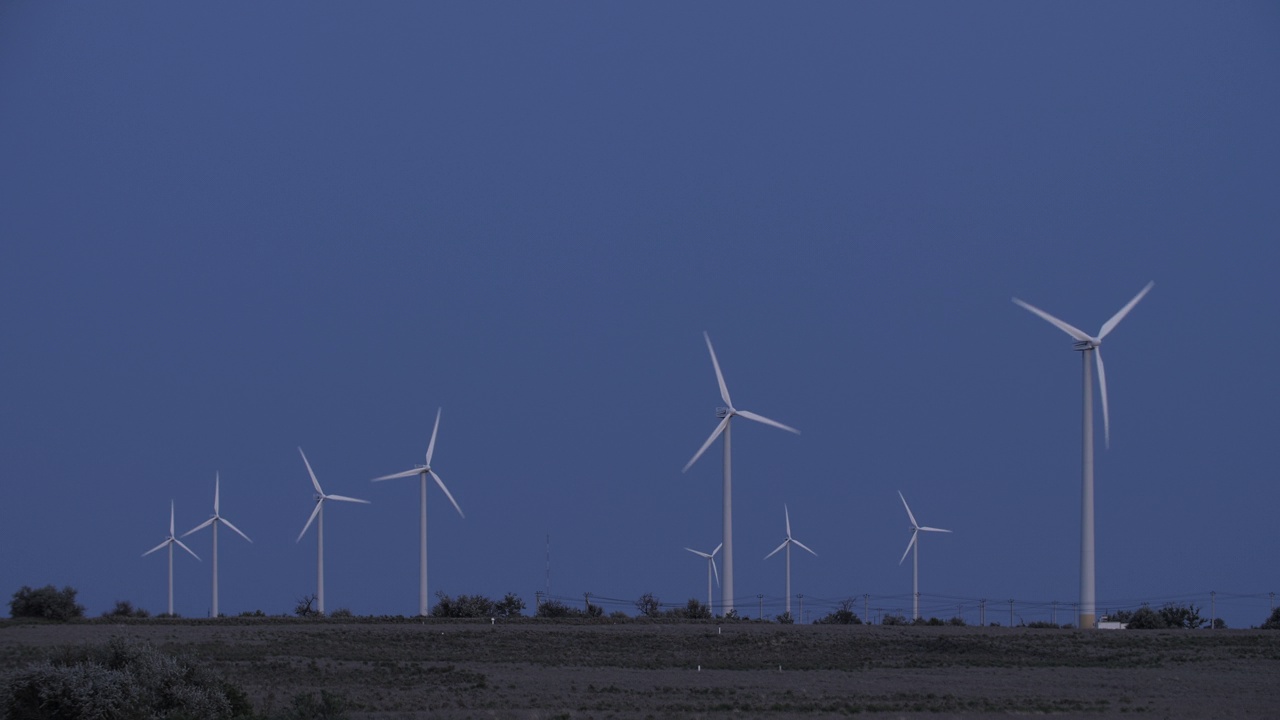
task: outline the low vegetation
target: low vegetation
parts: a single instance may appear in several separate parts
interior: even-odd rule
[[[10,603],[10,613],[12,618],[36,618],[57,621],[64,621],[84,617],[85,609],[76,602],[77,589],[68,586],[60,590],[51,585],[40,588],[24,586],[14,593]]]

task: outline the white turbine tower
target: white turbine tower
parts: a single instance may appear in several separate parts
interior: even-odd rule
[[[1090,353],[1096,361],[1104,422],[1104,441],[1109,448],[1109,415],[1105,371],[1100,349],[1103,340],[1152,288],[1155,282],[1149,282],[1139,293],[1105,323],[1095,337],[1017,298],[1013,298],[1013,302],[1044,319],[1075,339],[1074,350],[1082,352],[1083,380],[1082,518],[1081,551],[1081,589],[1078,626],[1086,629],[1094,627],[1096,620],[1096,596],[1094,511],[1094,476],[1092,382]]]
[[[717,414],[722,420],[707,440],[682,470],[687,471],[719,436],[724,435],[723,494],[722,510],[723,516],[723,566],[725,570],[723,575],[722,596],[723,614],[734,611],[734,585],[732,523],[732,488],[730,422],[735,415],[797,434],[798,430],[752,412],[734,408],[708,334],[704,330],[704,336],[714,367],[724,407],[717,409]]]
[[[424,616],[428,615],[427,562],[427,493],[429,476],[434,480],[453,505],[461,517],[466,518],[458,504],[449,491],[438,474],[430,467],[440,421],[441,409],[438,409],[436,420],[425,457],[425,464],[410,470],[374,478],[373,482],[418,476],[420,480],[420,598],[419,615]]]
[[[171,500],[171,514],[168,535],[163,542],[142,555],[143,557],[168,546],[168,606],[167,615],[174,616],[173,601],[173,545],[177,545],[199,560],[198,556],[175,536],[174,517],[174,505]]]
[[[209,519],[185,533],[182,537],[188,536],[207,527],[212,527],[213,538],[212,553],[212,601],[211,614],[213,618],[219,617],[218,564],[218,525],[223,524],[252,544],[252,540],[229,521],[219,515],[220,478],[219,474],[215,472],[215,486],[214,513]]]
[[[724,545],[721,542],[712,552],[708,553],[696,550],[686,547],[684,549],[707,560],[708,562],[708,610],[713,612],[712,578],[714,573],[716,583],[719,584],[719,576],[714,559]]]
[[[911,539],[899,563],[901,565],[907,555],[914,550],[913,563],[913,619],[919,619],[918,560],[918,550],[919,546],[918,537],[920,532],[938,532],[951,533],[951,530],[919,526],[901,492],[898,492],[909,517],[912,528],[912,534]]]
[[[323,508],[325,501],[330,500],[368,504],[370,501],[343,496],[325,494],[322,489],[302,449],[298,447],[299,451],[305,464],[316,493],[314,497],[316,502],[314,509],[295,542],[299,542],[314,521],[319,517],[318,528],[317,601],[319,614],[324,614],[325,610],[323,532]]]
[[[791,568],[791,545],[796,545],[817,557],[817,553],[792,537],[787,506],[784,503],[784,514],[786,525],[786,535],[784,541],[773,551],[765,556],[766,560],[785,548],[786,552],[786,613],[790,618],[791,612],[791,584],[790,580]]]

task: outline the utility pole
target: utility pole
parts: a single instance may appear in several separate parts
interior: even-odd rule
[[[1216,598],[1216,591],[1211,591],[1211,614],[1210,629],[1214,629],[1216,614],[1216,606],[1215,602]]]
[[[1014,627],[1014,599],[1009,599],[1010,610],[1010,614],[1009,627]]]
[[[1057,609],[1058,601],[1055,599],[1052,603],[1052,624],[1057,626]]]
[[[799,613],[800,623],[804,625],[804,611],[803,602],[804,594],[798,594],[797,596],[799,603]]]
[[[762,619],[762,604],[763,594],[757,594],[758,602],[758,619]]]
[[[984,627],[986,626],[985,615],[985,606],[987,602],[987,598],[981,598],[979,602],[980,618],[979,625]]]
[[[584,595],[585,608],[584,609],[589,616],[590,614],[590,598],[592,594],[591,592],[585,592]]]
[[[1270,611],[1274,613],[1275,605],[1275,592],[1270,592]]]
[[[870,622],[869,609],[869,593],[864,593],[864,613],[863,618],[865,622]],[[1274,607],[1274,593],[1272,593],[1273,603]]]

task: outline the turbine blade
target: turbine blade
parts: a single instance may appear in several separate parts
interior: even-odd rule
[[[299,542],[305,534],[319,513],[323,502],[324,502],[324,496],[316,500],[314,509],[295,542]]]
[[[792,539],[792,542],[796,545],[812,554],[816,557],[818,554],[798,540]]]
[[[1106,337],[1145,295],[1151,290],[1154,285],[1154,281],[1151,281],[1128,303],[1102,326],[1098,338],[1100,340]]]
[[[912,536],[910,541],[899,563],[901,565],[915,544],[917,539],[918,530],[913,530]]]
[[[219,514],[220,486],[220,472],[215,472],[215,487],[214,514],[215,516]]]
[[[899,490],[900,498],[902,501],[907,512],[913,528],[919,528],[918,524],[905,500],[905,498]]]
[[[1013,302],[1046,320],[1079,341],[1087,341],[1092,339],[1087,334],[1071,325],[1017,298],[1013,298]]]
[[[169,528],[169,534],[171,538],[175,535],[174,516],[174,503],[171,499],[171,514]]]
[[[683,468],[682,472],[686,472],[701,456],[716,439],[717,439],[727,426],[733,414],[729,414],[721,421],[717,427],[689,462]]]
[[[437,416],[425,458],[426,464],[429,467],[431,463],[442,411],[442,408],[438,408]]]
[[[947,529],[943,529],[931,527],[920,527],[919,530],[922,531],[936,532],[951,533],[952,531]]]
[[[721,543],[717,545],[717,546],[711,553],[712,557],[713,557],[720,552],[719,551],[723,548],[723,543]]]
[[[305,455],[299,445],[298,449],[301,456],[307,469],[314,487],[317,493],[323,497],[324,493]]]
[[[688,551],[705,559],[710,559],[712,556],[708,554],[691,548],[685,547],[684,549]]]
[[[786,536],[789,540],[791,537],[791,530],[789,520],[789,510],[784,502],[784,512],[786,532]]]
[[[183,534],[181,537],[186,537],[198,531],[210,526],[218,517],[214,516]]]
[[[192,550],[179,540],[174,537],[173,542],[193,556],[195,559],[200,560],[199,556],[195,554]]]
[[[456,501],[447,488],[438,474],[433,471],[429,471],[431,476],[453,505],[461,517],[465,519],[465,515]]]
[[[721,586],[717,568],[713,557],[709,560],[711,565],[716,582],[717,587]]]
[[[165,547],[170,543],[170,539],[166,539],[166,540],[150,550],[149,550],[141,555],[144,557],[161,549]]]
[[[365,504],[370,504],[370,501],[345,496],[335,495],[328,495],[324,498],[338,501],[351,502]]]
[[[1102,405],[1102,410],[1104,418],[1104,437],[1105,447],[1109,449],[1109,416],[1108,397],[1105,372],[1104,366],[1100,351],[1100,347],[1094,347],[1093,350],[1095,357],[1098,374],[1098,382]]]
[[[734,408],[715,353],[708,333],[704,330],[704,337],[712,360],[723,401],[728,408]]]
[[[404,478],[418,476],[424,472],[424,468],[416,468],[413,469],[391,474],[378,477],[371,480],[372,482],[376,482],[394,479]]]
[[[777,553],[785,547],[792,541],[789,537],[773,551],[764,557],[766,560],[770,557]]]
[[[801,434],[799,430],[749,411],[738,410],[736,413],[745,418],[781,429],[798,435]]]
[[[229,521],[224,518],[217,518],[224,524],[229,528],[251,543],[253,542],[250,538],[235,526]]]

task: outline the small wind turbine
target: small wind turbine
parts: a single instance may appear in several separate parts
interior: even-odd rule
[[[212,527],[213,538],[212,553],[212,618],[219,618],[218,567],[218,524],[224,524],[247,541],[252,542],[252,540],[229,521],[219,515],[220,480],[219,473],[215,473],[215,486],[214,513],[209,519],[185,533],[182,537],[188,536],[206,527]]]
[[[717,416],[723,418],[711,435],[686,465],[682,472],[687,471],[719,436],[724,436],[723,493],[722,509],[723,517],[723,566],[725,570],[722,588],[723,613],[734,611],[734,583],[732,527],[732,488],[730,422],[735,415],[797,434],[798,430],[752,412],[734,408],[708,334],[704,330],[704,336],[711,358],[725,407],[717,408]]]
[[[919,526],[901,492],[898,492],[909,517],[912,528],[912,534],[911,539],[899,563],[901,565],[907,555],[914,550],[913,561],[913,619],[919,619],[918,560],[918,550],[919,546],[918,537],[920,532],[938,532],[951,533],[951,530],[923,526]]]
[[[318,518],[318,576],[317,609],[320,614],[325,613],[323,531],[323,508],[325,501],[330,500],[368,504],[369,501],[344,496],[325,494],[322,489],[302,449],[298,447],[299,451],[305,464],[316,492],[314,509],[295,542],[300,541],[313,522]]]
[[[719,576],[714,559],[724,545],[721,542],[710,554],[687,547],[683,549],[708,560],[708,610],[714,614],[714,610],[712,590],[712,578],[714,573],[717,586],[719,583]]]
[[[1094,473],[1092,387],[1091,365],[1089,355],[1093,355],[1096,362],[1104,422],[1104,442],[1109,449],[1109,420],[1108,399],[1104,366],[1100,351],[1102,341],[1152,288],[1155,282],[1149,282],[1139,293],[1106,322],[1095,337],[1017,298],[1013,298],[1013,302],[1050,323],[1075,339],[1074,350],[1082,352],[1083,376],[1082,492],[1081,577],[1081,590],[1078,626],[1086,629],[1094,627],[1096,619],[1096,596],[1094,511]]]
[[[787,506],[784,504],[784,514],[786,525],[786,535],[784,541],[773,551],[765,556],[766,560],[785,548],[786,552],[786,615],[791,616],[791,583],[790,579],[791,569],[791,545],[796,545],[817,557],[817,553],[792,537]]]
[[[174,504],[171,500],[171,514],[169,528],[169,534],[163,542],[141,555],[144,557],[168,546],[168,606],[167,615],[174,616],[173,601],[173,545],[177,545],[199,560],[198,556],[175,536],[174,519]]]
[[[410,470],[374,478],[373,482],[418,476],[420,480],[420,599],[419,616],[428,616],[427,563],[427,500],[428,476],[433,478],[462,518],[466,518],[458,504],[449,491],[438,474],[430,467],[440,421],[441,409],[438,409],[437,416],[425,458],[425,464]]]

